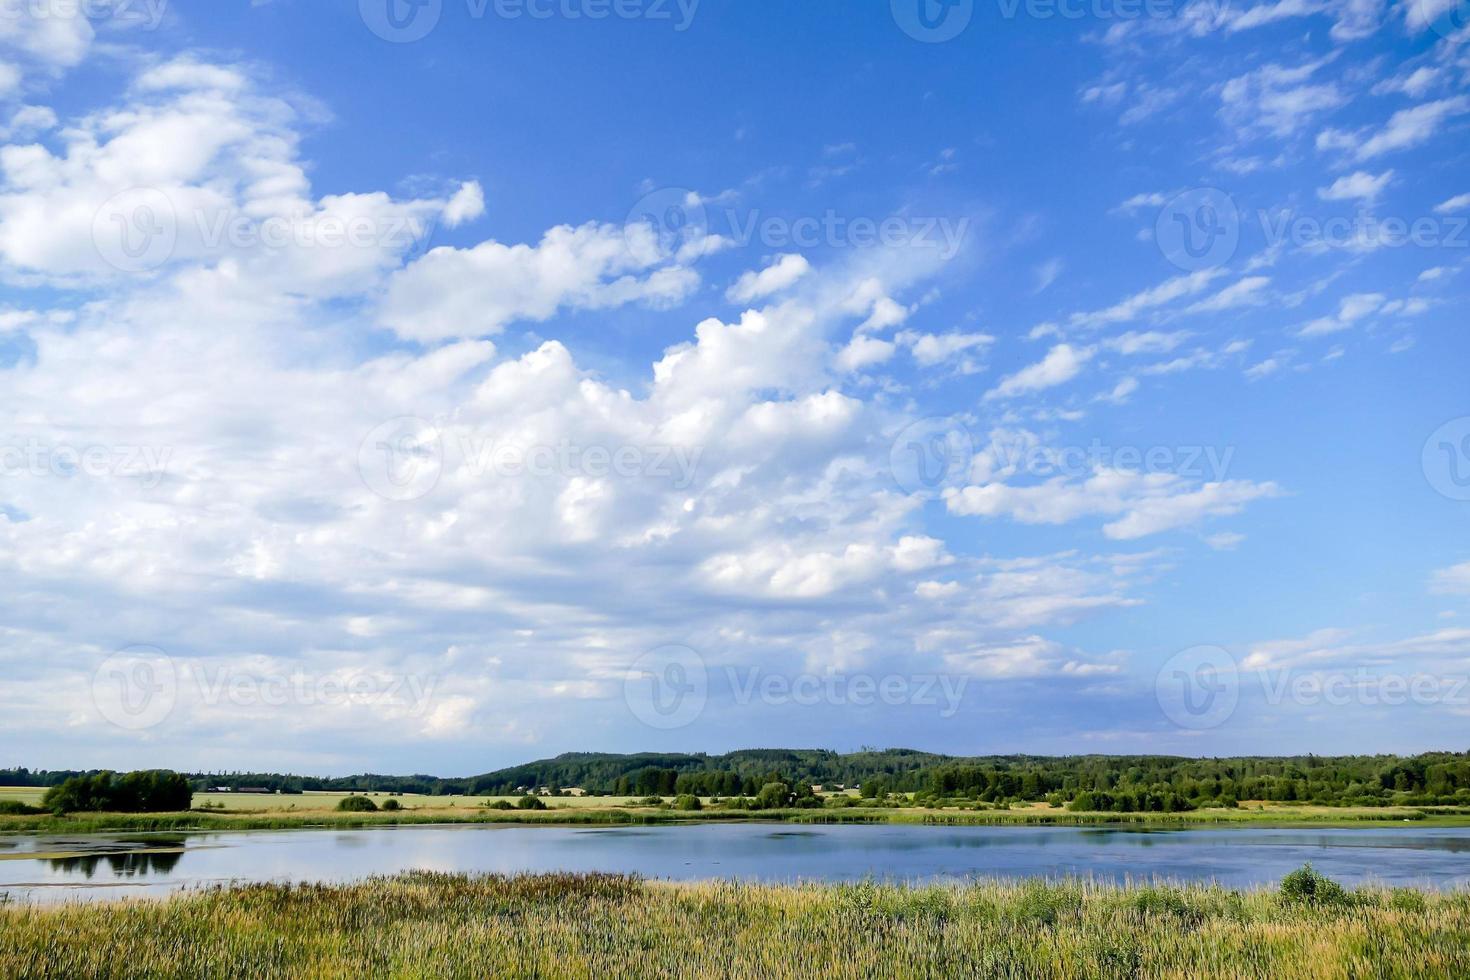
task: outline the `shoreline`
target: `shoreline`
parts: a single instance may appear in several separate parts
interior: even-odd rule
[[[849,807],[761,811],[723,810],[681,811],[651,807],[571,807],[516,811],[418,806],[394,812],[247,810],[240,811],[198,810],[150,814],[75,814],[59,817],[51,814],[0,817],[0,835],[102,834],[124,832],[218,832],[264,830],[349,829],[397,825],[637,826],[743,822],[800,825],[1046,826],[1176,830],[1190,829],[1271,828],[1470,827],[1470,812],[1462,808],[1420,808],[1346,809],[1332,813],[1330,809],[1210,810],[1175,814],[1080,812],[1039,809],[982,811],[951,809]]]

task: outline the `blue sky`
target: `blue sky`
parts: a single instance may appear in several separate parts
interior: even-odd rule
[[[1443,0],[1157,4],[899,1],[870,5],[568,0],[538,4],[368,0],[65,4],[34,0],[0,16],[0,652],[8,764],[471,772],[569,750],[905,745],[955,753],[1397,751],[1460,747],[1470,709],[1470,410],[1464,304],[1470,254],[1470,41],[1463,9]]]

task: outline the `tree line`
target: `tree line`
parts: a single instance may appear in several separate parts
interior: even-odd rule
[[[897,794],[939,799],[965,799],[990,803],[1045,800],[1061,806],[1092,801],[1096,809],[1173,810],[1254,800],[1360,806],[1470,804],[1470,753],[1435,752],[1415,755],[1194,758],[1166,756],[1007,756],[955,757],[904,749],[872,750],[843,754],[825,750],[753,749],[719,755],[667,753],[574,753],[470,777],[363,775],[329,777],[237,772],[191,773],[182,777],[195,792],[220,787],[287,793],[314,791],[415,793],[429,795],[519,795],[529,790],[578,788],[592,795],[640,796],[755,797],[768,785],[844,787],[874,800]],[[0,769],[0,785],[54,786],[95,772]]]

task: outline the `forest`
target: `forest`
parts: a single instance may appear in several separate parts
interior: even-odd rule
[[[194,792],[223,787],[285,793],[324,791],[421,793],[431,795],[511,795],[530,789],[578,789],[590,795],[752,797],[771,782],[853,791],[865,798],[881,799],[890,794],[994,802],[1046,800],[1057,805],[1087,803],[1086,809],[1179,810],[1253,800],[1344,806],[1470,804],[1470,753],[1437,752],[1414,755],[1194,758],[1167,756],[1005,756],[956,757],[905,749],[867,750],[852,753],[799,749],[748,749],[720,755],[574,753],[469,777],[402,776],[367,774],[338,777],[242,772],[200,772],[184,774]],[[0,785],[50,787],[96,771],[0,769]]]

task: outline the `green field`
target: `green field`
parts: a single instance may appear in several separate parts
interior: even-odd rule
[[[1289,901],[1273,891],[1241,892],[1202,886],[1107,887],[1088,883],[1001,883],[913,888],[866,883],[842,886],[769,886],[726,883],[670,884],[613,876],[544,875],[514,878],[419,873],[340,886],[258,885],[165,900],[50,908],[0,907],[0,975],[34,977],[619,977],[1181,977],[1461,977],[1470,975],[1470,894],[1366,890],[1314,902]]]
[[[1345,826],[1417,824],[1447,826],[1470,826],[1470,811],[1449,807],[1335,807],[1251,802],[1234,809],[1214,808],[1174,814],[1150,813],[1076,812],[1039,803],[999,809],[954,806],[934,807],[825,806],[820,808],[753,811],[710,808],[694,812],[646,805],[630,797],[545,797],[546,810],[488,809],[480,804],[501,800],[514,804],[516,797],[485,797],[366,794],[380,805],[392,797],[403,808],[395,812],[344,813],[335,809],[346,792],[313,792],[297,795],[262,795],[231,793],[195,793],[193,810],[174,813],[77,813],[65,815],[0,816],[0,832],[70,832],[283,829],[318,826],[352,827],[381,824],[495,822],[551,824],[612,824],[756,819],[797,823],[923,823],[953,825],[1079,825],[1106,824],[1175,827],[1207,825]],[[0,799],[38,804],[45,790],[34,788],[0,788]]]

